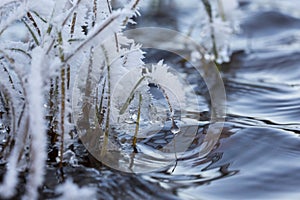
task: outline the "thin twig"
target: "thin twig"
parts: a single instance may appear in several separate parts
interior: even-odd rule
[[[73,51],[75,52],[69,55],[69,56],[65,58],[65,62],[67,62],[78,53],[80,49],[81,49],[95,37],[107,27],[115,20],[121,15],[119,14],[118,14],[114,16],[105,21],[98,29],[85,40]]]
[[[30,27],[23,18],[21,21],[25,24],[26,28],[28,29],[34,40],[37,46],[39,46],[39,42],[33,31]]]
[[[121,115],[124,114],[124,113],[133,99],[134,98],[134,94],[137,88],[145,78],[145,76],[144,76],[140,78],[131,91],[131,92],[125,102],[120,110],[119,114]]]
[[[114,34],[116,45],[117,52],[119,52],[119,44],[118,40],[117,33],[114,33]],[[110,0],[105,1],[107,2],[108,9],[110,14],[112,14],[112,10],[110,2]]]
[[[41,32],[36,22],[30,12],[27,12],[27,16],[32,23],[32,24],[35,28],[36,29],[39,36],[41,36]]]
[[[135,133],[133,139],[132,145],[133,145],[134,152],[136,153],[138,152],[136,146],[137,141],[137,137],[139,129],[140,121],[141,108],[142,100],[142,95],[140,92],[139,97],[138,113],[136,122]]]
[[[66,71],[65,67],[66,67],[65,65],[61,67],[60,76],[60,89],[61,93],[60,106],[60,133],[61,131],[60,140],[60,160],[59,167],[62,168],[63,166],[63,161],[64,147],[64,143],[65,125],[65,106],[66,92],[65,81]],[[63,42],[62,33],[60,32],[58,32],[58,36],[59,52],[59,56],[62,63],[64,63],[64,56],[63,47],[62,49]]]
[[[27,57],[31,59],[32,58],[31,54],[30,54],[26,51],[22,49],[18,48],[8,48],[8,50],[15,51],[22,53],[27,56]]]
[[[226,17],[223,4],[221,0],[218,0],[218,5],[220,12],[221,17],[223,21],[226,21]]]
[[[60,160],[59,167],[62,168],[63,166],[63,162],[64,144],[64,140],[65,126],[64,128],[65,122],[65,67],[62,67],[61,69],[61,73],[60,77],[61,81],[61,100],[60,117],[61,117],[60,122],[61,135],[60,148]]]
[[[131,10],[135,10],[137,8],[137,4],[138,5],[140,0],[136,0],[134,4],[132,5]],[[124,26],[128,23],[129,17],[126,17],[124,21],[123,22],[123,26]]]
[[[47,20],[46,20],[39,15],[40,14],[35,11],[30,11],[33,13],[42,21],[45,23],[47,23]]]
[[[107,104],[107,108],[106,121],[105,126],[104,139],[101,151],[101,157],[103,157],[106,151],[107,145],[108,145],[108,141],[110,126],[110,116],[111,98],[111,76],[110,65],[108,55],[108,53],[103,45],[101,45],[101,47],[104,53],[107,69],[107,82],[108,86],[107,93],[108,94],[107,99],[108,103]]]
[[[75,26],[77,17],[77,13],[75,12],[74,12],[71,24],[70,35],[71,39],[72,38],[75,30]]]
[[[99,108],[97,105],[96,109],[97,107],[97,116],[99,125],[101,125],[103,122],[104,113],[103,104],[104,96],[106,81],[106,80],[105,78],[103,85],[101,93],[101,100],[100,98]],[[98,94],[97,95],[98,97]]]
[[[94,27],[97,19],[97,0],[94,0],[93,4],[93,8],[94,18],[92,22],[92,27]]]
[[[77,8],[81,2],[81,0],[78,0],[76,3],[76,5],[72,7],[72,8],[69,12],[67,16],[65,18],[61,26],[61,27],[65,26],[68,20],[72,14]]]

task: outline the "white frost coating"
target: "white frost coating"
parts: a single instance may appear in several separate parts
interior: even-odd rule
[[[31,156],[30,173],[28,178],[28,182],[26,186],[26,194],[23,199],[37,199],[38,195],[37,188],[43,183],[45,162],[47,157],[46,148],[47,141],[46,134],[46,127],[44,119],[44,106],[43,81],[42,69],[45,62],[44,51],[41,47],[36,47],[32,52],[32,58],[31,71],[28,80],[28,98],[29,118],[30,116],[29,125],[29,129],[31,137]]]
[[[8,17],[4,20],[0,20],[0,33],[13,23],[15,21],[22,18],[25,14],[25,5],[24,3],[20,3],[22,4],[18,6],[12,11],[14,12],[10,12]]]
[[[39,15],[43,16],[50,17],[52,9],[54,8],[54,1],[52,0],[30,0],[32,1],[28,1],[28,11],[35,10],[33,11],[38,11]]]
[[[16,148],[19,146],[15,145],[17,146],[14,148],[12,153],[8,160],[7,171],[4,177],[4,181],[3,182],[1,186],[0,184],[0,193],[2,197],[6,198],[10,198],[16,193],[15,188],[18,182],[18,172],[17,168],[18,156],[18,149],[20,148]]]
[[[16,132],[15,143],[15,145],[8,159],[7,170],[6,175],[5,173],[4,179],[0,186],[0,196],[6,198],[10,198],[14,195],[16,191],[15,188],[18,183],[18,165],[17,167],[19,153],[23,147],[23,143],[21,139],[22,130],[14,130],[13,128],[12,132]],[[9,79],[3,71],[1,71],[0,74],[0,86],[2,89],[5,88],[10,88],[10,86],[6,86],[5,83],[9,84],[10,85]],[[8,90],[9,94],[10,93],[12,105],[16,107],[20,103],[14,92]],[[27,112],[25,109],[25,113]]]
[[[58,186],[55,191],[56,191],[57,194],[63,193],[61,194],[63,195],[56,199],[59,200],[81,200],[85,199],[92,200],[96,200],[96,188],[86,187],[81,187],[81,188],[70,180],[68,180],[63,184]]]
[[[229,20],[233,20],[235,16],[235,13],[238,8],[239,4],[237,0],[221,0],[224,11],[224,12],[226,16]]]
[[[6,4],[12,3],[16,1],[14,0],[1,0],[0,5],[0,7],[4,6]]]
[[[171,69],[165,64],[163,64],[163,59],[156,64],[157,65],[152,65],[151,71],[148,75],[153,82],[157,84],[164,89],[165,92],[169,99],[171,104],[173,104],[172,106],[180,104],[182,106],[184,105],[185,101],[185,96],[184,89],[180,81],[179,80],[178,76],[176,76],[169,71]]]

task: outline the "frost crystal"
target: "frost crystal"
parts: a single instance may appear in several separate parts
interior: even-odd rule
[[[80,200],[85,199],[94,200],[98,199],[96,197],[97,192],[95,188],[89,187],[81,187],[81,188],[70,180],[68,179],[64,184],[60,185],[56,188],[56,193],[59,194],[63,194],[56,200],[65,200],[69,199],[76,200]]]

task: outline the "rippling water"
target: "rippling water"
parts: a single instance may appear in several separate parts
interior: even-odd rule
[[[175,168],[173,164],[157,172],[135,175],[115,171],[99,164],[79,144],[73,148],[79,155],[79,160],[82,166],[76,168],[66,167],[64,171],[66,177],[72,177],[80,186],[98,187],[98,199],[243,199],[300,199],[300,186],[300,120],[300,17],[299,4],[292,0],[277,1],[265,0],[247,1],[243,0],[241,4],[242,14],[242,32],[237,36],[233,45],[235,49],[231,62],[222,65],[221,71],[227,94],[227,116],[221,136],[214,148],[207,156],[199,157],[196,151],[202,141],[208,126],[208,118],[205,113],[208,112],[208,105],[203,105],[202,122],[197,129],[197,135],[189,150],[189,156],[179,159]],[[46,182],[40,193],[44,198],[55,197],[53,189],[60,180],[61,172],[49,166],[47,171]],[[171,15],[162,20],[172,26],[169,22],[175,23]],[[191,82],[200,83],[192,74],[187,77]],[[164,143],[158,136],[152,143]],[[171,134],[162,131],[163,137]],[[202,104],[206,98],[200,97]],[[157,19],[149,17],[149,21]],[[198,90],[204,89],[198,86]]]

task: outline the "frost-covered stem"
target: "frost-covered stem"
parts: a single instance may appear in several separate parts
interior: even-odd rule
[[[62,66],[60,74],[60,80],[61,86],[60,84],[61,90],[60,109],[60,133],[61,131],[60,140],[60,152],[59,157],[60,155],[60,160],[59,167],[62,168],[63,166],[63,161],[64,147],[64,143],[65,125],[65,101],[66,97],[65,84],[65,66]],[[62,46],[63,44],[62,34],[60,31],[58,34],[58,44],[60,45],[59,48],[59,56],[62,63],[64,62],[64,54]]]
[[[61,70],[61,100],[60,117],[60,127],[61,131],[60,144],[60,160],[59,167],[62,168],[63,166],[63,160],[64,146],[64,142],[65,126],[65,67],[62,67]]]
[[[0,35],[2,35],[5,30],[12,24],[16,21],[21,19],[26,14],[25,11],[24,7],[27,1],[17,1],[21,3],[21,5],[17,8],[11,12],[6,20],[0,22]],[[0,5],[0,7],[4,6],[3,1],[6,2],[3,0],[1,0]]]
[[[18,168],[17,170],[18,156],[20,151],[24,144],[22,144],[20,139],[16,138],[16,142],[11,154],[8,159],[9,167],[8,167],[6,172],[2,183],[0,186],[0,193],[1,197],[7,198],[11,198],[15,193],[16,192],[15,190],[18,183]]]
[[[8,198],[12,197],[15,193],[15,190],[18,183],[18,168],[17,170],[18,157],[19,153],[24,146],[20,137],[23,133],[20,131],[16,131],[15,128],[11,129],[16,132],[16,136],[14,137],[15,141],[15,144],[13,145],[11,143],[7,145],[14,146],[10,155],[8,159],[8,163],[9,167],[8,167],[3,179],[3,181],[0,186],[0,193],[1,197]],[[15,124],[15,120],[13,120],[12,124]],[[13,100],[13,97],[8,98]],[[8,140],[11,141],[12,139]],[[2,86],[1,83],[0,86]],[[14,113],[14,111],[11,112]]]
[[[44,18],[40,16],[38,12],[34,11],[30,11],[33,13],[42,21],[45,23],[47,23],[47,22]]]
[[[39,186],[43,183],[45,162],[47,157],[46,144],[47,144],[46,129],[46,123],[44,119],[44,107],[43,78],[43,71],[42,67],[45,60],[43,48],[37,47],[32,51],[33,58],[31,64],[31,71],[28,80],[28,97],[27,102],[29,110],[29,127],[31,138],[31,148],[30,152],[31,158],[31,164],[29,170],[30,171],[26,188],[26,194],[24,199],[37,199],[38,195],[37,190]]]
[[[64,27],[68,21],[68,20],[72,14],[72,13],[76,12],[75,11],[78,7],[78,6],[81,2],[81,0],[79,0],[75,3],[77,4],[73,6],[71,10],[70,10],[68,14],[63,21],[62,25],[60,26],[63,27]]]
[[[41,32],[37,24],[36,23],[36,22],[30,12],[27,12],[27,16],[28,18],[32,23],[32,24],[35,28],[39,36],[41,36]]]
[[[119,45],[118,38],[116,33],[114,33],[114,36],[116,44],[116,49],[118,53],[119,51]],[[110,14],[112,14],[112,9],[111,5],[110,0],[106,0],[108,8]]]
[[[32,58],[30,54],[26,51],[22,49],[16,48],[7,48],[12,51],[16,51],[21,53],[25,55],[29,58],[31,59]]]
[[[107,66],[107,82],[108,86],[107,93],[107,99],[108,103],[107,104],[107,111],[105,127],[104,136],[104,140],[103,145],[101,151],[101,157],[103,157],[106,151],[106,148],[108,144],[108,140],[110,127],[110,118],[111,100],[111,79],[110,74],[111,76],[110,65],[108,55],[108,53],[104,46],[102,44],[101,47],[103,51],[105,57],[105,61]]]
[[[62,30],[63,28],[66,24],[68,21],[68,20],[70,17],[75,11],[78,7],[78,6],[81,2],[81,0],[78,0],[76,3],[68,13],[64,20],[63,21],[60,27],[61,27]],[[53,39],[48,47],[47,52],[46,50],[46,54],[47,56],[55,43],[56,39]],[[46,31],[49,36],[53,28],[53,26],[50,22],[48,29],[47,27],[47,31]],[[61,32],[61,30],[58,31]]]
[[[97,0],[94,0],[93,3],[93,8],[94,18],[92,23],[92,27],[94,27],[97,19]]]
[[[70,84],[71,80],[70,81],[71,77],[71,69],[70,65],[67,65],[67,90],[71,89],[70,88]]]
[[[171,104],[170,100],[166,92],[163,88],[164,87],[162,87],[158,84],[157,84],[159,88],[162,92],[167,102],[169,109],[169,110],[171,114],[171,119],[173,123],[174,120],[173,115],[174,117],[173,108]]]
[[[8,78],[5,74],[4,77],[1,72],[2,77],[0,83],[0,87],[4,90],[1,92],[4,96],[3,100],[1,94],[1,101],[6,102],[5,105],[9,102],[9,108],[6,109],[11,116],[12,120],[11,121],[11,134],[8,139],[5,145],[4,145],[0,154],[2,155],[7,147],[10,147],[8,160],[8,167],[3,179],[3,181],[0,186],[0,196],[2,197],[9,198],[13,196],[18,182],[18,171],[17,166],[19,158],[22,153],[25,143],[23,138],[27,138],[28,130],[28,115],[25,120],[21,120],[26,123],[25,125],[21,124],[20,119],[24,114],[19,114],[19,119],[17,119],[17,114],[15,108],[18,104],[16,94],[11,91],[15,91],[15,87],[8,71],[6,72],[6,67],[2,66],[4,71],[8,74]],[[23,108],[26,114],[28,114],[28,110],[24,107]],[[25,92],[22,82],[21,86],[23,90],[22,92]],[[19,74],[16,70],[17,77],[20,78]],[[10,83],[8,88],[5,83]],[[28,95],[24,94],[25,98]]]
[[[142,99],[142,95],[140,92],[139,96],[139,100],[138,111],[136,123],[135,132],[133,139],[132,145],[133,145],[134,152],[137,153],[136,142],[137,144],[137,137],[139,129],[140,119],[141,109]]]
[[[14,59],[12,58],[6,53],[1,50],[0,49],[0,53],[2,53],[4,58],[9,62],[12,64],[14,63]],[[7,71],[7,73],[8,73],[8,72]]]
[[[171,112],[170,117],[172,122],[172,126],[171,130],[172,132],[172,129],[176,129],[178,128],[175,122],[174,117],[174,111],[171,103],[166,91],[165,91],[163,87],[162,87],[158,84],[157,84],[159,88],[162,92],[167,102],[169,108],[170,114]]]
[[[65,58],[65,63],[67,62],[76,55],[79,51],[81,49],[88,43],[93,39],[101,32],[107,27],[115,20],[121,15],[119,14],[117,14],[113,16],[107,20],[92,34],[85,39],[84,42],[83,42],[73,51],[75,52],[69,55],[69,56]]]
[[[30,33],[35,42],[37,46],[39,46],[39,42],[33,31],[30,27],[23,18],[22,21],[23,22]]]
[[[63,41],[62,34],[61,32],[58,33],[58,37],[59,51],[59,57],[62,63],[64,63],[65,58],[62,46],[63,45]]]
[[[101,97],[99,105],[99,108],[98,106],[96,107],[97,111],[97,117],[99,125],[101,125],[103,122],[104,113],[102,112],[103,108],[104,93],[105,91],[106,79],[105,79],[102,89],[101,93]]]
[[[215,32],[213,25],[213,20],[212,9],[209,1],[207,0],[202,0],[203,3],[206,11],[209,17],[210,27],[211,37],[213,45],[213,52],[216,60],[218,57],[218,53],[216,44],[216,40],[214,32]]]
[[[136,0],[133,5],[132,4],[131,10],[135,10],[136,9],[138,4],[139,4],[140,0]],[[129,17],[126,17],[123,23],[124,27],[126,25],[129,19]]]
[[[70,36],[72,39],[75,30],[75,26],[77,17],[77,13],[75,12],[74,12],[71,24],[70,32]]]
[[[145,76],[144,76],[140,78],[131,91],[130,95],[128,97],[120,110],[119,114],[121,115],[124,114],[124,113],[128,107],[131,101],[133,100],[135,91],[137,88],[145,78]]]
[[[8,70],[5,66],[2,66],[4,71],[8,76],[9,82],[10,83],[13,90],[15,90],[15,86],[12,78]],[[9,59],[11,58],[7,57],[8,60],[11,60]],[[0,51],[1,53],[1,49]]]
[[[226,21],[226,18],[224,8],[222,1],[223,0],[218,0],[218,5],[220,14],[223,21]]]
[[[56,79],[51,78],[50,83],[49,97],[48,101],[49,107],[49,120],[51,124],[50,128],[51,138],[51,144],[53,144],[56,142],[57,138],[57,119],[56,121],[55,116],[58,111],[57,107],[58,99],[58,77],[54,78]],[[55,119],[55,122],[54,120]]]
[[[25,123],[24,129],[22,135],[23,136],[19,138],[22,139],[22,143],[25,144],[26,144],[27,136],[28,138],[29,126],[29,119],[27,116]],[[19,151],[18,162],[21,160],[25,149],[23,147],[20,152]],[[27,110],[25,107],[23,108],[24,110],[22,110],[26,112]]]

